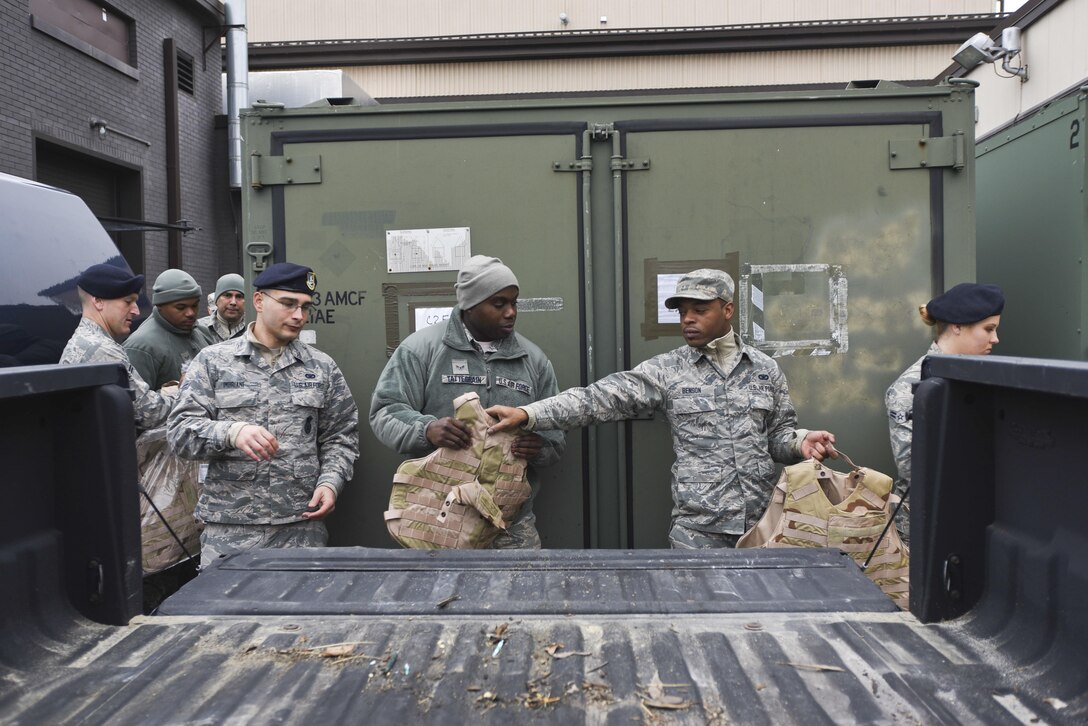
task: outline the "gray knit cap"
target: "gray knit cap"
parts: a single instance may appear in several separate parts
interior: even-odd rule
[[[153,286],[152,304],[159,305],[185,299],[202,297],[201,289],[192,276],[180,269],[167,269],[157,277]]]
[[[229,291],[237,291],[244,294],[245,290],[245,283],[243,277],[236,273],[229,273],[220,277],[217,282],[214,294],[214,300],[218,300],[220,296]]]
[[[520,287],[517,279],[512,271],[498,258],[481,255],[477,255],[470,258],[462,267],[458,273],[455,287],[458,304],[462,310],[467,310],[486,300],[497,292],[509,286]]]

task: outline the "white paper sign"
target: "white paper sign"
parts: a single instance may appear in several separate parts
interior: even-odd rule
[[[680,318],[678,310],[670,310],[664,306],[665,300],[674,295],[676,289],[676,285],[679,280],[685,273],[677,273],[673,274],[657,274],[657,290],[658,324],[680,324]]]
[[[415,308],[414,313],[414,330],[417,331],[430,326],[447,322],[452,312],[452,307],[427,307],[425,308]]]
[[[471,257],[470,228],[460,227],[387,231],[387,268],[390,273],[446,271],[457,270]]]

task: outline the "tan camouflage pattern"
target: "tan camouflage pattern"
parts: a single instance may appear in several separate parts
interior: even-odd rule
[[[796,416],[784,374],[773,360],[736,338],[741,351],[730,371],[722,371],[705,350],[685,346],[645,361],[632,370],[612,374],[587,387],[569,389],[553,397],[522,407],[529,412],[532,429],[569,429],[602,422],[624,420],[646,411],[663,411],[671,427],[675,461],[672,467],[672,526],[702,532],[739,535],[756,522],[768,502],[776,480],[775,462],[792,463],[801,460],[796,432]]]
[[[425,457],[405,461],[398,467],[385,520],[391,536],[404,547],[423,549],[479,549],[489,547],[508,523],[515,520],[521,507],[531,496],[531,488],[526,480],[526,464],[510,452],[518,434],[509,432],[488,433],[488,427],[496,421],[485,413],[475,391],[457,397],[453,402],[455,418],[469,426],[471,444],[465,449],[440,448]]]
[[[926,356],[942,353],[934,342],[926,353],[900,375],[886,392],[885,401],[888,417],[890,441],[897,472],[894,491],[898,496],[903,497],[911,479],[911,462],[913,399],[913,386],[921,380],[921,367]],[[909,498],[904,501],[896,518],[896,526],[903,541],[909,544],[910,531],[909,526]]]
[[[850,556],[861,567],[873,552],[865,572],[901,609],[908,609],[909,553],[893,526],[881,538],[898,498],[892,494],[892,478],[877,471],[861,468],[844,475],[810,459],[783,470],[770,505],[761,520],[739,540],[737,547],[833,547]]]
[[[184,458],[209,461],[209,468],[196,513],[203,522],[242,524],[281,524],[300,521],[318,484],[328,484],[338,495],[351,476],[358,453],[358,411],[344,376],[331,357],[296,340],[286,346],[271,366],[246,336],[202,349],[190,364],[176,405],[168,421],[168,439],[174,452]],[[229,443],[229,430],[234,422],[258,423],[279,439],[279,450],[271,461],[253,461]]]
[[[151,389],[132,365],[123,347],[95,322],[82,317],[79,324],[65,347],[60,360],[60,364],[106,363],[121,363],[127,371],[130,385],[134,393],[134,409],[136,429],[138,433],[160,426],[167,420],[174,398]]]
[[[181,460],[171,453],[167,444],[165,427],[158,427],[139,436],[136,441],[137,461],[141,486],[148,496],[140,495],[140,507],[142,568],[145,575],[163,570],[197,553],[202,524],[195,519],[194,512],[201,490],[199,478],[200,463]]]
[[[222,557],[254,549],[310,547],[324,547],[327,543],[327,529],[325,523],[319,520],[303,521],[277,525],[251,525],[208,523],[200,536],[201,548],[200,568],[204,569]]]

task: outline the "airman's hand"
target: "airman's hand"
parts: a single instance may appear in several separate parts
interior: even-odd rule
[[[533,433],[527,433],[517,437],[512,445],[511,451],[514,456],[528,461],[533,459],[539,455],[544,445],[544,440],[540,435]]]
[[[471,433],[466,423],[451,417],[444,417],[428,424],[425,433],[427,440],[433,445],[440,448],[465,449],[471,442]]]
[[[497,405],[486,409],[486,413],[500,420],[488,429],[488,433],[493,433],[507,430],[523,425],[528,419],[528,415],[526,411],[520,408]]]
[[[319,485],[315,490],[308,504],[308,510],[301,515],[304,519],[311,520],[321,520],[328,516],[335,508],[336,495],[331,487],[324,485]]]
[[[252,459],[256,461],[271,460],[278,450],[279,446],[277,438],[264,428],[257,425],[249,424],[242,428],[235,441],[235,447],[243,452]]]
[[[819,430],[821,431],[810,431],[801,443],[801,452],[803,457],[807,459],[811,458],[821,461],[827,457],[838,458],[838,453],[834,446],[835,438],[833,434],[827,431]]]

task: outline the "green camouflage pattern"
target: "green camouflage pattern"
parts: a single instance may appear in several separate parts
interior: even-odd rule
[[[173,398],[151,388],[132,365],[123,347],[95,322],[82,317],[73,335],[66,345],[59,362],[63,364],[104,363],[121,363],[128,373],[130,386],[134,393],[134,413],[137,433],[152,429],[165,423],[173,402]]]
[[[651,358],[629,371],[612,374],[585,388],[572,388],[552,398],[525,406],[533,429],[569,429],[602,422],[625,420],[642,412],[663,411],[671,427],[675,461],[672,466],[673,526],[704,532],[740,535],[761,516],[776,482],[775,462],[792,463],[801,460],[795,413],[784,374],[772,359],[736,338],[741,351],[731,371],[723,372],[703,350],[685,346]]]
[[[204,569],[223,556],[255,549],[310,547],[324,547],[327,543],[327,530],[324,521],[302,521],[287,524],[275,525],[253,524],[249,525],[208,523],[200,537],[201,549],[200,568]]]
[[[358,457],[358,410],[342,372],[328,355],[296,340],[287,345],[271,367],[246,336],[203,349],[190,364],[175,407],[168,420],[168,440],[175,453],[184,458],[209,461],[209,468],[196,513],[203,522],[243,524],[279,524],[300,521],[318,484],[327,484],[339,495]],[[253,461],[229,442],[229,430],[235,421],[261,425],[279,439],[279,450],[271,461]]]
[[[740,536],[733,534],[705,532],[684,527],[679,524],[673,524],[669,532],[668,538],[671,549],[699,549],[722,548],[735,548]]]
[[[913,386],[921,380],[921,366],[926,356],[940,354],[940,350],[934,342],[924,355],[903,372],[888,389],[885,396],[885,402],[888,415],[890,441],[897,472],[894,490],[897,495],[903,497],[911,480],[911,452],[912,440]],[[904,543],[909,545],[909,498],[904,500],[896,519],[896,527]]]
[[[197,325],[203,328],[213,344],[236,338],[244,334],[247,324],[244,318],[233,326],[230,325],[217,314],[211,314],[197,320]]]

